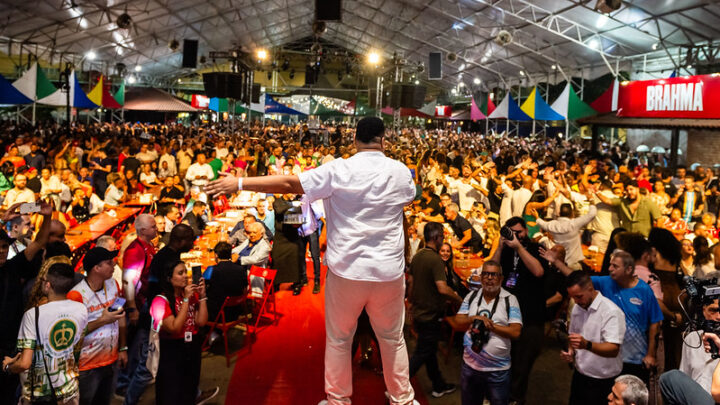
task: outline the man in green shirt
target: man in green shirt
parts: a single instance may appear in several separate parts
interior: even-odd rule
[[[615,207],[618,213],[621,227],[630,232],[638,232],[647,237],[655,222],[660,218],[661,214],[660,210],[652,200],[641,195],[636,181],[631,181],[626,186],[624,198],[609,198],[602,194],[595,192],[594,195],[602,202]]]
[[[222,170],[223,164],[223,163],[221,159],[217,157],[217,153],[215,149],[214,149],[210,152],[211,158],[211,159],[209,163],[208,163],[211,167],[213,171],[214,175],[213,180],[217,179],[218,177],[218,173]]]

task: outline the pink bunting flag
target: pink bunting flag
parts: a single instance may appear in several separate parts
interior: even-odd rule
[[[470,109],[471,120],[474,121],[485,119],[486,119],[486,116],[481,112],[476,103],[473,96],[471,100],[471,111]]]

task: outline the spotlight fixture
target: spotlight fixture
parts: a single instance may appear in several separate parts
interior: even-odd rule
[[[259,49],[256,53],[258,61],[264,61],[267,57],[268,56],[267,51],[263,49]]]
[[[293,69],[291,69],[289,73],[289,77],[290,79],[294,79],[295,75],[295,70]]]
[[[475,85],[479,85],[481,83],[481,79],[476,77],[477,78],[474,78],[473,82]]]
[[[267,74],[267,78],[268,80],[272,80],[272,73],[273,75],[272,71],[268,71]]]
[[[142,70],[142,66],[138,65],[136,65],[134,70],[137,72],[143,71]]]
[[[92,49],[85,54],[85,58],[89,60],[94,60],[97,56],[97,55]]]
[[[136,77],[134,75],[130,75],[128,78],[128,83],[130,84],[134,84],[136,81]]]
[[[376,52],[373,51],[368,54],[368,61],[371,65],[375,65],[376,67],[380,61],[380,55]]]
[[[130,28],[132,24],[132,20],[131,16],[127,13],[127,9],[124,13],[119,16],[116,20],[116,25],[121,29],[126,29]]]
[[[622,0],[598,0],[596,5],[595,10],[605,14],[607,14],[617,10],[621,8],[622,4]]]
[[[415,85],[419,85],[420,83],[420,81],[419,80],[415,80],[414,83]]]
[[[337,77],[338,81],[342,81],[343,79],[343,73],[340,69],[337,73]]]
[[[178,40],[176,39],[174,39],[169,42],[168,47],[173,51],[177,51],[180,45]]]
[[[286,71],[288,70],[290,66],[290,62],[288,58],[285,58],[282,64],[282,70]]]

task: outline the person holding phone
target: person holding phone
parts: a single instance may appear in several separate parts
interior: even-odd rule
[[[116,303],[119,298],[119,286],[113,278],[114,260],[118,253],[101,247],[94,247],[87,252],[83,260],[83,267],[87,276],[68,293],[68,298],[84,304],[88,312],[88,320],[87,331],[83,341],[78,364],[79,370],[80,404],[109,405],[112,395],[116,361],[121,369],[127,364],[126,321],[124,309]]]
[[[161,405],[193,405],[206,402],[218,393],[218,387],[202,391],[198,391],[201,369],[201,348],[203,339],[197,335],[208,320],[207,299],[204,279],[200,278],[196,284],[188,282],[187,269],[183,261],[175,260],[165,263],[164,272],[159,282],[160,292],[153,300],[150,311],[152,318],[152,329],[159,330],[160,346],[160,356],[155,386],[156,394],[156,404]]]

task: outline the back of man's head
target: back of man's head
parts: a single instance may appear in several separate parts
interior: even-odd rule
[[[214,248],[214,252],[220,260],[228,260],[232,258],[232,247],[228,242],[221,241],[216,244]]]
[[[562,217],[571,217],[573,212],[572,205],[569,203],[562,203],[560,207],[559,216]]]
[[[383,135],[385,130],[383,120],[377,117],[365,117],[358,122],[356,129],[356,139],[360,142],[367,144],[372,143],[379,142]]]
[[[435,241],[442,238],[444,231],[443,227],[440,223],[434,222],[429,222],[424,225],[423,234],[424,239],[426,243],[430,241]]]
[[[623,384],[625,387],[621,395],[624,404],[633,405],[647,405],[648,402],[649,392],[644,382],[639,377],[632,375],[627,374],[618,376],[615,380],[615,383]]]
[[[189,239],[194,239],[194,232],[190,226],[186,224],[181,223],[173,227],[170,233],[169,244],[174,245],[180,244],[183,241]]]
[[[71,290],[74,285],[74,272],[71,265],[64,263],[55,263],[49,267],[46,277],[52,289],[55,294],[64,296]]]
[[[577,285],[582,288],[589,286],[587,285],[592,285],[592,281],[590,277],[589,273],[584,270],[577,270],[579,271],[574,271],[567,277],[566,282],[566,287],[569,288]]]

